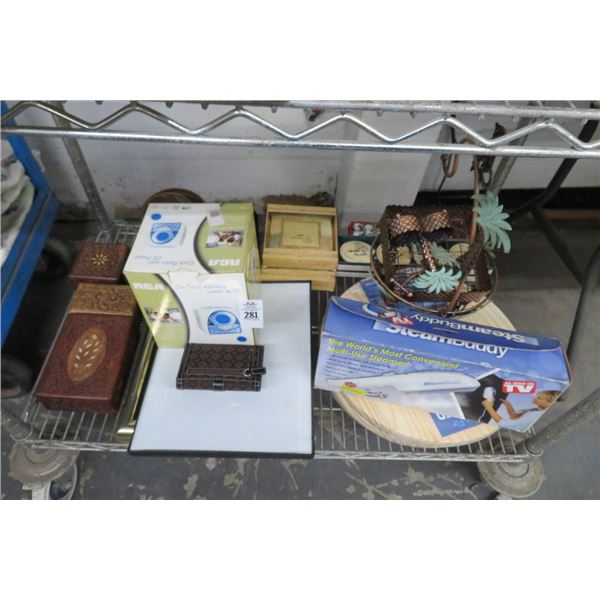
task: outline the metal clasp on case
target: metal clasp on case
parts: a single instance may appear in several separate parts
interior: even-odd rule
[[[266,369],[265,367],[261,367],[259,368],[248,368],[243,371],[243,375],[248,378],[249,378],[255,375],[265,375],[266,373]]]

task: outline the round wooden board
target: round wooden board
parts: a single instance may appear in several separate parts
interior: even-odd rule
[[[481,424],[448,436],[442,437],[431,416],[428,412],[413,408],[404,407],[344,392],[333,392],[334,397],[341,408],[368,430],[384,438],[400,444],[418,447],[448,447],[474,443],[488,437],[499,429],[495,424]],[[488,303],[482,309],[458,319],[479,324],[514,330],[513,325],[499,308],[492,303]],[[362,301],[368,300],[359,282],[343,293],[341,297]]]

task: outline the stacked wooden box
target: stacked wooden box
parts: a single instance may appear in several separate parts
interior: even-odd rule
[[[139,313],[134,295],[128,285],[120,285],[123,266],[129,251],[127,245],[84,242],[69,276],[75,287],[75,292],[60,330],[44,365],[33,395],[49,410],[79,411],[101,413],[117,412],[121,398],[121,392],[128,374],[138,334]]]
[[[338,262],[337,218],[335,207],[324,207],[269,204],[267,208],[261,275],[262,281],[310,281],[312,290],[335,291],[335,274]]]

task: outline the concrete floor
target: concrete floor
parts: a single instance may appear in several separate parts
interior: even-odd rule
[[[313,460],[162,458],[132,457],[124,453],[86,452],[79,456],[80,479],[74,497],[81,499],[223,499],[236,498],[283,499],[387,498],[408,499],[486,499],[495,497],[493,490],[479,480],[476,465],[467,463]],[[539,231],[525,228],[512,233],[513,252],[499,260],[500,284],[493,300],[512,320],[517,329],[560,338],[566,347],[579,293],[576,283]],[[595,419],[547,449],[543,459],[547,479],[535,499],[600,499],[600,472],[598,468],[600,419]],[[70,293],[66,280],[51,283],[33,282],[4,350],[19,356],[39,369],[52,340]],[[594,313],[589,321],[584,341],[583,361],[574,366],[574,381],[566,401],[554,406],[543,421],[555,419],[577,401],[600,385],[600,303],[596,295]],[[592,253],[600,243],[600,228],[563,224],[564,238],[581,265],[586,265]],[[8,475],[8,454],[12,447],[12,439],[2,435],[2,499],[28,498],[20,484]],[[71,239],[73,244],[85,234],[85,228],[58,224],[55,234],[63,239]]]

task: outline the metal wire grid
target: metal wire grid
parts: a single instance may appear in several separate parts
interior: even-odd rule
[[[36,101],[23,101],[15,104],[2,118],[4,132],[24,135],[132,141],[155,141],[253,147],[288,147],[339,150],[412,152],[474,154],[481,156],[504,156],[574,158],[600,158],[600,138],[583,143],[557,120],[600,120],[600,107],[578,108],[571,100],[553,107],[539,100],[527,103],[427,102],[252,102],[200,102],[202,109],[211,105],[233,105],[231,109],[225,108],[223,113],[199,126],[191,127],[177,121],[164,112],[141,102],[129,102],[97,122],[90,122],[70,113],[56,103]],[[432,120],[400,135],[391,136],[351,112],[374,111],[380,116],[385,112],[407,112],[413,116],[425,113],[433,115]],[[302,108],[316,116],[323,110],[335,112],[297,132],[286,131],[272,121],[248,108],[269,106],[274,113],[281,108]],[[518,123],[515,129],[497,138],[486,137],[455,115],[476,115],[482,119],[488,116],[521,117],[532,121]],[[471,140],[469,144],[449,143],[406,143],[427,130],[450,128],[460,131]],[[132,113],[143,114],[148,121],[168,127],[173,133],[129,131],[119,131],[109,128]],[[366,132],[370,137],[370,141],[352,142],[344,140],[315,139],[315,134],[341,123]],[[6,123],[23,112],[32,109],[51,115],[65,125],[53,127],[22,126]],[[226,124],[238,120],[251,121],[272,137],[239,137],[214,134]],[[525,146],[527,136],[542,130],[549,130],[553,135],[554,143],[548,146]]]
[[[147,327],[143,323],[140,327],[140,338],[132,364],[131,370],[124,388],[119,411],[115,414],[106,414],[47,410],[31,395],[22,414],[22,420],[34,427],[34,434],[21,442],[25,444],[41,448],[54,448],[70,450],[125,451],[129,442],[118,435],[119,428],[127,424],[130,417],[129,413],[134,399],[137,395],[141,377],[140,372],[146,371],[142,363],[148,364],[149,357],[148,348],[154,345]]]
[[[120,414],[114,415],[108,415],[60,411],[56,412],[47,410],[32,397],[26,407],[22,417],[25,422],[34,426],[38,432],[36,436],[23,441],[25,444],[40,448],[53,448],[78,451],[88,450],[107,451],[123,451],[127,449],[127,444],[118,440],[117,433]]]
[[[124,388],[119,411],[115,414],[106,414],[48,410],[31,395],[28,400],[21,416],[22,420],[34,428],[34,434],[22,442],[28,445],[43,448],[56,448],[70,450],[125,451],[129,443],[118,435],[119,428],[126,424],[133,399],[136,395],[143,363],[144,359],[148,364],[148,341],[152,344],[147,327],[143,323],[140,327],[140,338],[132,364],[131,370]]]
[[[70,450],[126,450],[127,445],[118,439],[117,431],[122,421],[122,412],[126,406],[125,398],[132,392],[136,382],[130,373],[124,391],[118,414],[105,414],[47,410],[32,395],[28,398],[22,414],[22,420],[34,427],[36,434],[23,442],[29,445],[45,448],[49,447]],[[110,230],[100,232],[96,241],[107,243],[124,243],[131,246],[137,233],[137,227],[122,225]],[[147,335],[147,329],[144,324],[137,353],[138,357]]]
[[[120,243],[128,245],[130,247],[132,246],[139,229],[138,225],[118,225],[109,230],[104,230],[99,233],[96,238],[96,242],[115,244]]]
[[[327,459],[428,460],[484,462],[520,462],[528,457],[517,453],[516,447],[519,440],[508,430],[480,442],[460,447],[435,449],[424,449],[393,443],[370,432],[351,418],[339,407],[330,393],[322,390],[313,390],[313,429],[315,458]],[[123,421],[123,412],[129,404],[126,400],[134,391],[138,383],[134,367],[132,368],[118,413],[109,415],[75,412],[46,410],[34,397],[30,395],[22,414],[22,420],[35,428],[36,434],[23,442],[29,445],[41,448],[56,448],[68,450],[126,451],[129,444],[116,434]],[[321,323],[331,294],[324,292],[311,292],[311,323],[313,364],[316,364]],[[108,243],[124,243],[132,245],[138,227],[123,225],[97,235],[97,241]],[[340,294],[363,277],[349,276],[339,274],[336,281],[336,295]],[[138,360],[143,346],[143,339],[139,344],[134,364]]]

